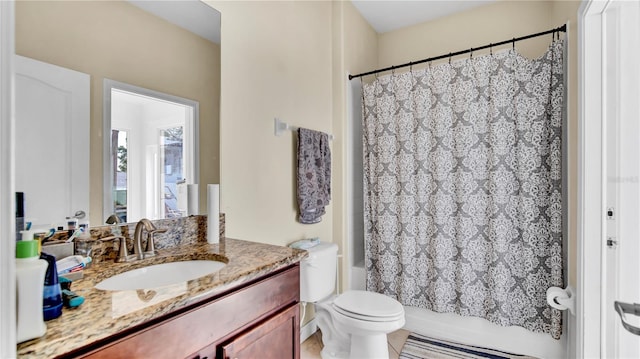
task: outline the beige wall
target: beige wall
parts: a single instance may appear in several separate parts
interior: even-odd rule
[[[332,133],[332,33],[331,28],[332,2],[278,1],[237,2],[218,1],[210,3],[222,13],[222,36],[224,45],[221,54],[222,76],[221,135],[221,211],[226,212],[226,234],[230,237],[282,245],[304,238],[319,237],[323,240],[332,240],[334,199],[320,223],[312,225],[299,224],[296,220],[295,153],[294,132],[290,131],[279,137],[274,136],[273,119],[277,117],[291,125]],[[337,137],[332,144],[332,150],[336,145]]]
[[[126,2],[110,1],[17,1],[16,6],[16,53],[91,75],[90,178],[91,224],[96,225],[103,223],[103,184],[102,93],[103,79],[106,78],[198,101],[200,105],[200,174],[199,183],[217,183],[219,179],[219,131],[220,47],[193,34],[155,17]],[[203,204],[206,193],[201,193]]]
[[[303,238],[316,237],[338,244],[343,252],[346,247],[345,149],[346,111],[344,98],[348,72],[355,72],[374,67],[377,62],[377,35],[349,2],[303,1],[267,2],[210,2],[222,15],[222,36],[224,44],[222,51],[221,164],[221,208],[226,214],[227,236],[281,245]],[[295,140],[293,131],[276,138],[273,132],[273,117],[278,117],[292,125],[310,128],[332,133],[332,201],[320,224],[303,225],[296,222],[295,171]],[[307,319],[313,315],[309,309]]]
[[[502,41],[511,38],[547,30],[557,25],[551,23],[551,2],[543,1],[497,1],[497,2],[431,21],[380,35],[379,42],[379,66],[384,67],[458,51]],[[551,35],[547,37],[538,38],[516,43],[517,49],[524,55],[530,57],[541,55],[547,48]],[[512,45],[506,45],[501,48],[507,48]],[[480,53],[489,53],[488,49]]]
[[[347,74],[356,74],[377,68],[378,46],[378,35],[349,1],[334,3],[334,73],[334,92],[333,96],[334,110],[333,126],[334,130],[341,140],[334,146],[334,152],[340,155],[335,157],[334,168],[339,169],[334,176],[337,186],[334,187],[334,223],[333,234],[334,242],[340,246],[340,251],[343,255],[340,262],[341,286],[343,291],[348,288],[348,271],[351,253],[349,253],[348,234],[348,224],[350,213],[348,209],[348,202],[354,198],[347,192],[348,182],[348,173],[350,165],[347,159],[347,153],[351,145],[348,128],[350,119],[348,111],[347,94],[350,84]],[[361,153],[354,153],[353,156],[361,156]],[[359,81],[357,78],[351,81]]]

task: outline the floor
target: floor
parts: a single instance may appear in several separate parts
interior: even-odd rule
[[[321,359],[320,352],[322,348],[322,336],[320,331],[318,331],[310,336],[301,346],[301,359]],[[398,359],[401,350],[407,338],[411,332],[406,330],[401,329],[399,330],[388,334],[389,359]]]

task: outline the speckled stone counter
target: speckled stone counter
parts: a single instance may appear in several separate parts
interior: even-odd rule
[[[168,314],[185,306],[211,297],[269,273],[300,261],[308,252],[290,248],[227,238],[222,238],[219,244],[209,244],[202,242],[180,245],[175,247],[159,249],[159,256],[128,263],[100,262],[85,270],[83,279],[73,282],[72,290],[85,298],[84,304],[74,309],[65,308],[61,317],[47,322],[47,331],[44,337],[19,344],[17,349],[19,358],[53,358],[125,330]],[[213,259],[227,262],[226,266],[217,272],[191,281],[151,289],[123,291],[104,291],[93,288],[100,281],[113,275],[140,267],[172,261],[189,260],[196,259]]]

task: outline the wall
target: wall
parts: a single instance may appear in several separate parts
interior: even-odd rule
[[[511,38],[547,30],[560,24],[551,24],[552,1],[509,1],[505,0],[493,3],[431,21],[379,35],[379,66],[384,67],[467,49],[501,41]],[[550,35],[516,43],[516,47],[520,53],[528,57],[537,57],[545,51],[551,39]],[[474,55],[489,54],[488,49]],[[508,48],[512,45],[506,45],[501,48]],[[500,50],[494,47],[494,51]],[[464,57],[470,55],[460,55]]]
[[[296,191],[295,182],[296,154],[294,132],[289,131],[278,137],[274,136],[274,118],[277,117],[291,125],[333,133],[332,112],[332,3],[321,1],[274,1],[238,2],[216,1],[209,3],[221,12],[224,48],[221,53],[222,76],[221,117],[221,211],[226,214],[227,237],[284,245],[302,238],[317,237],[331,242],[336,199],[335,194],[320,224],[304,225],[296,221]],[[340,171],[334,164],[332,176],[334,189]],[[331,144],[335,162],[336,148],[341,137],[337,136]]]
[[[334,87],[334,133],[341,137],[339,162],[335,163],[336,167],[340,166],[340,177],[334,189],[336,204],[333,233],[334,241],[339,244],[343,255],[340,262],[341,291],[349,288],[351,258],[358,249],[353,248],[352,235],[363,235],[356,221],[362,222],[361,206],[356,205],[362,202],[362,181],[360,176],[360,186],[351,186],[359,180],[354,181],[355,172],[353,167],[354,159],[361,158],[362,152],[354,149],[354,136],[357,136],[351,123],[354,119],[349,110],[361,111],[358,109],[352,109],[349,102],[352,83],[360,79],[348,80],[348,74],[358,74],[378,67],[378,35],[350,2],[334,2]],[[353,215],[360,212],[360,218]]]
[[[16,53],[39,60],[86,73],[91,75],[90,183],[91,199],[90,210],[92,223],[97,224],[103,223],[102,213],[103,185],[102,93],[103,77],[194,100],[200,102],[200,174],[199,183],[217,183],[219,179],[219,117],[220,47],[193,34],[145,12],[126,2],[114,1],[23,1],[16,2]],[[206,193],[201,192],[201,210],[206,210],[205,201]]]

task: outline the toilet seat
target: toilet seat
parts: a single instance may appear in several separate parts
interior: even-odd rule
[[[372,292],[352,290],[354,291],[348,291],[336,297],[333,301],[332,306],[335,311],[340,314],[350,318],[364,321],[381,322],[394,322],[404,317],[404,310],[401,304],[397,301],[382,294]]]

